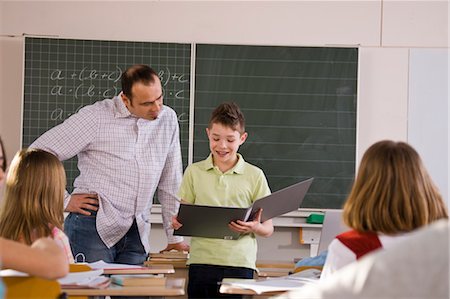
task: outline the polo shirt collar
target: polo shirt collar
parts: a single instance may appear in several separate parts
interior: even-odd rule
[[[238,159],[238,161],[236,165],[231,169],[226,172],[228,173],[233,173],[242,174],[244,173],[245,165],[245,161],[241,154],[237,153]],[[209,155],[206,160],[205,158],[204,164],[204,168],[205,170],[209,170],[214,169],[213,159],[212,154],[209,154]]]
[[[244,172],[245,166],[245,161],[241,154],[238,153],[238,161],[237,163],[232,170],[236,173],[241,174],[245,173]]]

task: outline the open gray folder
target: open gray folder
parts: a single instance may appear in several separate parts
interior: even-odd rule
[[[174,231],[174,235],[214,238],[233,240],[238,239],[240,234],[229,229],[228,224],[233,221],[240,220],[246,221],[251,220],[256,212],[261,208],[263,209],[261,220],[263,222],[274,217],[279,216],[288,212],[298,209],[304,198],[314,178],[311,178],[277,191],[254,202],[252,206],[245,208],[181,204],[178,215],[178,221],[184,225],[181,228]]]

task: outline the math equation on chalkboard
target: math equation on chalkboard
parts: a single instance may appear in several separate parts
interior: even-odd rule
[[[104,71],[86,67],[79,70],[73,70],[55,69],[50,71],[48,80],[50,82],[48,94],[53,97],[59,97],[64,100],[66,96],[74,97],[72,98],[80,103],[75,110],[65,111],[63,107],[58,107],[49,112],[49,119],[53,121],[58,120],[63,120],[76,112],[86,104],[80,100],[87,97],[91,103],[92,102],[103,99],[111,98],[120,93],[120,79],[124,70],[119,66],[115,66],[113,70]],[[157,71],[163,87],[164,96],[165,100],[185,100],[189,95],[185,93],[184,84],[189,84],[188,74],[173,72],[167,66]],[[180,122],[186,122],[187,113],[178,113],[178,118]],[[174,83],[181,83],[175,86]]]

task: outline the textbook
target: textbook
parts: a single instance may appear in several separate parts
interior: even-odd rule
[[[258,294],[262,294],[266,292],[277,292],[295,290],[300,288],[306,285],[313,285],[319,283],[320,270],[314,269],[309,269],[302,272],[280,277],[254,280],[255,279],[247,279],[225,278],[222,281],[222,287],[226,288],[227,286],[244,289],[251,290]]]
[[[165,286],[166,282],[166,278],[161,274],[142,274],[140,275],[112,275],[111,278],[112,283],[123,286]]]
[[[151,267],[151,266],[160,265],[171,265],[175,268],[185,268],[186,266],[187,259],[182,259],[162,258],[149,258],[148,260],[144,262],[144,266]]]
[[[182,225],[179,229],[174,231],[174,235],[216,238],[230,240],[235,240],[239,238],[240,234],[229,229],[228,224],[233,221],[239,220],[246,221],[252,220],[259,209],[263,209],[261,220],[263,222],[267,220],[298,209],[304,198],[313,180],[313,177],[275,192],[254,202],[250,207],[246,208],[227,207],[184,204],[180,204],[179,212],[177,218]]]
[[[109,286],[111,281],[109,277],[102,276],[98,277],[90,279],[92,280],[75,283],[67,284],[60,284],[62,289],[105,289]]]
[[[102,275],[104,270],[91,270],[93,271],[69,272],[65,277],[58,279],[58,281],[63,289],[75,289],[86,288],[99,289],[103,289],[108,287],[110,283],[110,278]]]

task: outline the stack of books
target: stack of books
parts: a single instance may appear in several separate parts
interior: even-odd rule
[[[165,251],[161,253],[150,253],[147,260],[144,264],[144,265],[167,264],[171,264],[175,267],[186,267],[186,263],[189,256],[189,253],[186,251]]]

